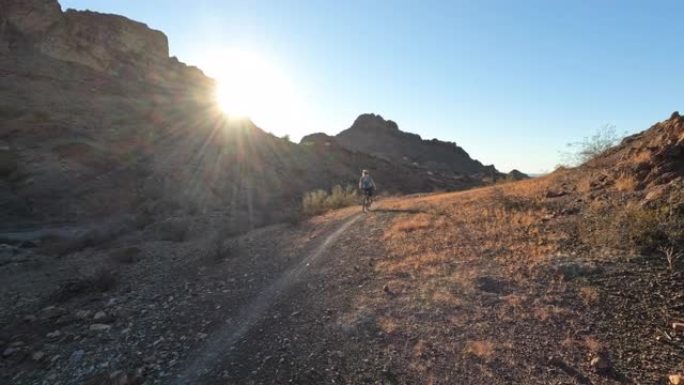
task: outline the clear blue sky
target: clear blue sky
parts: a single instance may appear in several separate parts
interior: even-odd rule
[[[61,0],[62,7],[121,14],[167,33],[171,52],[182,61],[202,67],[207,50],[235,47],[252,50],[267,57],[293,80],[307,104],[306,131],[322,131],[333,134],[347,128],[359,113],[374,112],[397,122],[401,129],[432,138],[454,141],[476,158],[505,172],[515,168],[528,172],[551,170],[567,144],[590,135],[605,124],[614,124],[618,132],[638,132],[669,116],[672,111],[683,108],[684,52],[684,25],[678,17],[684,13],[684,1],[585,0],[571,1],[532,0],[464,1],[332,1],[261,1]],[[281,127],[261,127],[271,132],[283,132]],[[292,131],[293,140],[302,134]]]

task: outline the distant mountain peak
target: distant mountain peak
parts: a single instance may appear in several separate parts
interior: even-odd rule
[[[402,131],[394,121],[384,119],[381,115],[370,113],[365,113],[356,118],[352,126],[335,136],[336,141],[341,145],[353,151],[364,152],[385,160],[401,164],[406,164],[432,171],[449,172],[462,175],[481,175],[500,174],[493,166],[485,166],[478,161],[471,158],[466,151],[452,142],[441,141],[436,139],[426,140],[422,139],[420,135]]]
[[[378,114],[368,113],[364,113],[357,117],[352,125],[349,129],[351,130],[360,129],[372,129],[394,131],[399,131],[398,125],[394,121],[390,120],[385,120],[382,116]]]

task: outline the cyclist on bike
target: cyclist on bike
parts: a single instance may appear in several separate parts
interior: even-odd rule
[[[376,186],[372,178],[367,170],[363,170],[359,182],[359,188],[363,193],[366,197],[372,198]]]

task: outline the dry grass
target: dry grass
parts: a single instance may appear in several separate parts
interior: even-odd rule
[[[385,257],[374,264],[378,282],[390,291],[379,290],[358,299],[355,308],[376,309],[379,329],[400,340],[399,336],[438,336],[451,331],[451,336],[433,346],[442,355],[464,354],[465,359],[489,362],[511,352],[502,348],[508,341],[483,337],[495,332],[497,326],[488,321],[536,323],[560,319],[568,312],[549,301],[533,302],[527,277],[538,265],[546,263],[548,256],[558,252],[558,242],[567,236],[562,233],[548,230],[542,219],[548,216],[550,210],[543,197],[549,182],[543,179],[524,181],[460,192],[425,196],[408,199],[383,201],[383,209],[394,213],[381,238]],[[422,352],[417,356],[406,351],[412,371],[426,375],[432,370],[423,357],[430,349],[424,342],[413,348]],[[485,303],[493,298],[500,298],[494,307]],[[405,351],[404,346],[399,341],[396,350]],[[460,330],[469,330],[469,334],[461,334]]]
[[[565,311],[561,308],[557,306],[553,305],[543,305],[533,309],[532,314],[540,321],[545,322],[549,320],[562,315]]]
[[[599,292],[596,288],[588,286],[584,286],[579,288],[579,295],[586,305],[592,305],[599,301]]]
[[[553,347],[553,354],[581,356],[583,351],[600,352],[603,344],[584,335],[586,317],[604,297],[598,284],[588,280],[588,275],[558,276],[553,267],[575,257],[586,258],[588,239],[592,245],[624,244],[625,236],[636,245],[650,235],[645,230],[657,227],[651,211],[637,205],[601,200],[592,201],[584,193],[580,202],[578,193],[610,191],[621,198],[628,194],[617,194],[603,176],[584,174],[573,180],[565,170],[547,177],[460,192],[384,201],[382,218],[384,230],[380,239],[383,257],[374,262],[376,289],[357,298],[356,308],[373,309],[378,315],[378,327],[391,337],[391,348],[403,353],[409,360],[409,371],[421,379],[436,372],[425,356],[449,357],[461,353],[464,367],[460,373],[475,370],[486,376],[493,364],[519,368],[527,365],[531,351]],[[621,178],[615,188],[629,189],[634,187],[632,178]],[[416,357],[405,344],[406,339],[423,342],[413,347],[421,352]],[[565,194],[549,198],[547,192],[559,187]],[[567,214],[568,203],[579,204],[575,210]],[[450,378],[446,371],[436,378]]]
[[[394,223],[390,231],[394,233],[406,232],[410,232],[418,230],[430,228],[433,220],[432,216],[425,214],[419,214],[417,215],[412,215],[408,218],[402,221],[398,221]]]
[[[586,337],[584,340],[584,344],[588,351],[595,354],[602,352],[604,350],[604,346],[600,341],[595,338],[591,337]]]
[[[665,205],[651,207],[642,205],[638,202],[628,202],[615,198],[592,202],[585,211],[583,220],[578,223],[578,236],[581,241],[592,247],[608,248],[638,252],[651,252],[660,247],[681,243],[684,238],[684,216],[670,213],[671,209]]]
[[[635,190],[638,185],[638,182],[634,176],[627,174],[623,174],[616,179],[614,186],[617,191],[624,192],[630,192]]]
[[[486,360],[490,359],[494,356],[495,352],[495,345],[493,342],[486,340],[479,340],[477,341],[468,341],[465,346],[464,353],[473,355],[481,359]]]
[[[302,199],[302,213],[306,216],[311,216],[320,214],[332,210],[354,205],[360,204],[359,196],[356,191],[351,185],[344,188],[341,186],[337,185],[332,188],[330,193],[324,190],[317,190],[306,193]]]
[[[644,149],[640,151],[635,155],[630,158],[633,163],[638,164],[651,161],[653,157],[653,155],[651,151],[647,149]]]

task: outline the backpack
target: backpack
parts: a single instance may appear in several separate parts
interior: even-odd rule
[[[373,184],[372,184],[370,176],[366,176],[368,177],[362,177],[362,185],[363,189],[368,189],[372,188]]]

